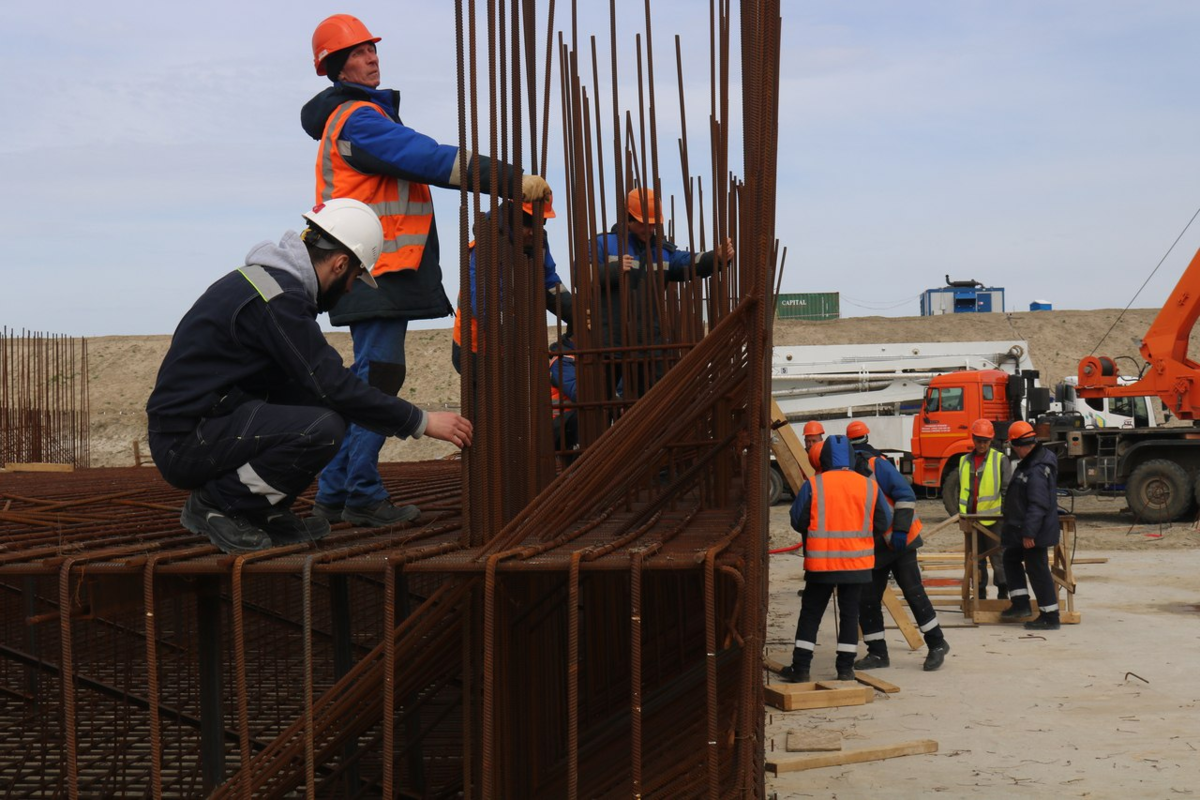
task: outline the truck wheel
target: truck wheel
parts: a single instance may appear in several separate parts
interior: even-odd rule
[[[960,477],[958,465],[956,464],[947,470],[941,489],[943,505],[948,515],[953,516],[959,513]]]
[[[1177,463],[1163,459],[1152,459],[1138,466],[1130,476],[1126,489],[1126,496],[1130,507],[1138,521],[1152,524],[1168,522],[1178,518],[1186,512],[1193,500],[1193,486],[1186,470]]]
[[[772,464],[769,469],[769,505],[772,506],[780,502],[784,493],[784,480],[780,470]]]

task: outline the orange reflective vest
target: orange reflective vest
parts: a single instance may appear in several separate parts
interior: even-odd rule
[[[362,173],[345,161],[343,149],[350,145],[340,140],[341,132],[349,116],[361,108],[368,108],[386,117],[386,112],[376,104],[365,101],[347,101],[336,108],[326,122],[316,162],[316,200],[318,204],[337,197],[357,199],[369,205],[379,217],[383,228],[384,242],[381,255],[372,270],[372,275],[379,276],[400,270],[417,269],[420,265],[432,226],[433,210],[432,198],[428,185],[387,175]]]
[[[916,514],[916,505],[915,501],[901,501],[902,507],[911,508],[913,513],[912,519],[905,544],[910,545],[918,537],[923,526],[923,524]],[[877,457],[871,457],[868,461],[868,469],[873,477],[875,473],[875,461]],[[886,499],[894,511],[898,504],[896,500],[881,491],[881,493]],[[890,526],[883,536],[890,546],[890,536],[893,531],[893,526]]]
[[[812,495],[809,524],[804,543],[804,567],[806,571],[825,572],[873,570],[874,566],[874,546],[873,523],[875,504],[879,494],[875,481],[851,470],[834,470],[818,474],[809,479]]]

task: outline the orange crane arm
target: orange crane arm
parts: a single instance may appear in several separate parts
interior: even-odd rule
[[[1200,251],[1198,251],[1153,322],[1142,341],[1140,351],[1149,366],[1143,377],[1135,383],[1123,386],[1118,385],[1119,369],[1110,357],[1087,356],[1079,362],[1077,394],[1082,397],[1114,397],[1155,395],[1177,416],[1183,419],[1194,419],[1200,416],[1200,365],[1188,358],[1188,343],[1192,330],[1200,316]]]

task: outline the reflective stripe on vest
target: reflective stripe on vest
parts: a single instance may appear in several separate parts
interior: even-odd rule
[[[907,534],[906,543],[911,544],[917,537],[922,529],[923,524],[916,514],[916,505],[915,501],[905,501],[897,502],[892,498],[883,493],[881,489],[881,492],[894,511],[896,508],[911,509],[913,513],[911,524]],[[874,476],[875,468],[875,461],[876,457],[871,457],[868,462],[868,467],[872,476]],[[889,537],[893,531],[893,526],[890,526],[883,536]]]
[[[269,303],[274,298],[282,294],[283,290],[278,283],[261,265],[249,265],[238,269],[238,270],[265,301]]]
[[[975,478],[978,478],[978,494],[974,514],[1000,516],[1002,507],[1002,498],[1000,490],[1002,478],[1001,453],[990,448],[983,464],[977,473],[974,469],[974,453],[967,453],[959,460],[960,484],[959,509],[960,513],[969,513],[971,491],[975,485]],[[980,521],[982,525],[995,525],[996,520]]]
[[[848,571],[871,570],[874,566],[874,540],[872,529],[877,494],[875,481],[850,470],[836,470],[816,475],[811,480],[813,495],[809,529],[805,537],[805,569],[813,571]]]
[[[386,117],[386,112],[376,104],[365,101],[347,101],[336,108],[327,121],[318,153],[316,168],[316,202],[321,203],[337,197],[357,199],[369,205],[380,218],[384,235],[382,252],[371,273],[376,276],[401,270],[419,268],[432,225],[433,205],[429,187],[425,184],[384,175],[361,173],[345,161],[351,150],[350,143],[339,138],[348,117],[361,108],[368,108]]]

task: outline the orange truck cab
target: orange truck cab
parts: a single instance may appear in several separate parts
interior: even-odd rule
[[[920,413],[914,417],[911,444],[913,463],[912,482],[916,485],[941,489],[949,476],[956,485],[958,458],[973,448],[970,425],[978,419],[987,419],[993,422],[998,440],[1002,441],[1012,417],[1010,399],[1010,375],[1000,370],[975,370],[950,373],[933,377],[926,391]]]

